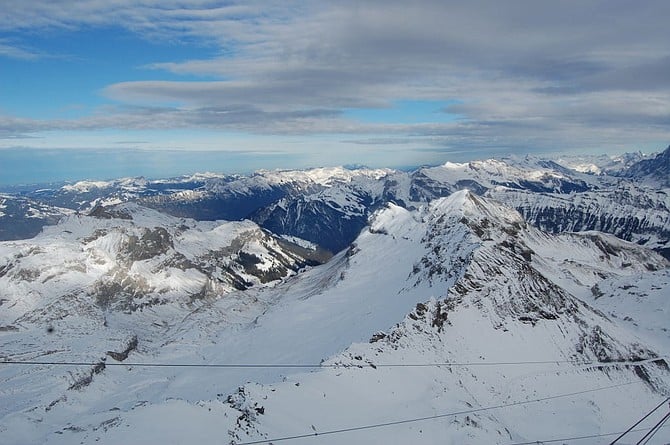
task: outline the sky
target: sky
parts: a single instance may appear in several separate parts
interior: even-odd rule
[[[530,0],[349,1],[71,0],[0,0],[0,184],[140,175],[155,177],[200,171],[245,172],[260,168],[290,168],[358,164],[374,167],[406,167],[517,154],[654,152],[664,149],[670,141],[670,1],[568,0],[557,2]]]

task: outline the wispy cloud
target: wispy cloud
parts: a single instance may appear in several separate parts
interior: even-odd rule
[[[4,57],[13,59],[30,60],[36,60],[45,56],[34,51],[23,47],[7,39],[0,39],[0,57]]]

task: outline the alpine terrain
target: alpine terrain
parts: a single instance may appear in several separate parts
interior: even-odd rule
[[[491,444],[568,443],[609,444],[648,413],[652,412],[615,443],[635,444],[667,415],[670,392],[670,147],[657,155],[547,159],[530,157],[451,163],[414,170],[323,168],[300,171],[259,171],[251,175],[202,174],[161,180],[138,178],[29,186],[0,192],[0,426],[2,444],[143,443]],[[649,443],[670,443],[670,428],[659,428]]]

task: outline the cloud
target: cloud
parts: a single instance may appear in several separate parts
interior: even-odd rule
[[[43,57],[43,55],[29,49],[22,47],[7,39],[0,39],[0,57],[5,57],[13,59],[28,60],[36,60]]]
[[[490,1],[422,1],[411,3],[396,1],[289,2],[251,1],[225,4],[206,0],[88,0],[26,0],[0,13],[0,30],[19,32],[30,29],[79,29],[98,26],[121,26],[145,38],[197,42],[215,47],[218,55],[209,59],[149,63],[148,67],[177,74],[214,77],[214,81],[124,81],[105,87],[103,94],[120,105],[74,121],[24,121],[0,122],[0,134],[22,134],[53,128],[68,129],[124,128],[128,129],[209,128],[263,134],[342,134],[344,139],[370,145],[389,144],[428,147],[496,147],[544,149],[614,146],[649,141],[666,141],[670,136],[670,54],[669,1],[655,0],[634,3],[599,0],[540,2],[530,0]],[[431,125],[371,124],[344,117],[343,109],[389,107],[398,99],[460,101],[446,110],[464,117],[458,121]]]

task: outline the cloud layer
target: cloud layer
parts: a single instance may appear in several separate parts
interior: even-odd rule
[[[208,77],[208,81],[125,81],[107,86],[103,93],[114,104],[94,115],[70,121],[42,121],[0,116],[0,138],[16,137],[46,130],[205,128],[261,134],[301,135],[336,134],[346,141],[369,145],[388,145],[389,141],[419,149],[454,150],[486,147],[521,151],[621,147],[668,143],[670,134],[670,29],[665,22],[670,15],[670,1],[635,2],[595,0],[541,2],[528,0],[451,2],[447,1],[293,2],[249,1],[226,4],[203,0],[134,0],[44,1],[24,0],[0,13],[0,30],[20,37],[36,29],[81,31],[91,27],[122,27],[147,39],[166,39],[215,48],[216,57],[148,64],[153,69],[181,75]],[[457,121],[410,124],[385,124],[360,122],[345,116],[347,108],[386,108],[403,99],[459,102],[444,110],[463,117]],[[29,58],[33,54],[0,39],[0,55]]]

